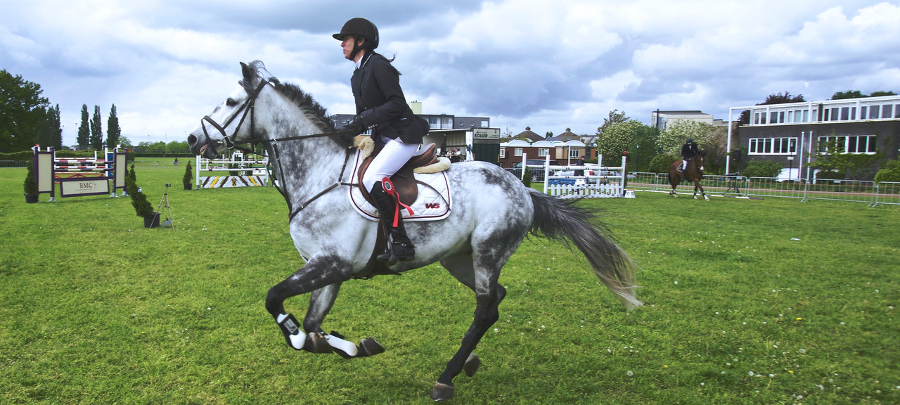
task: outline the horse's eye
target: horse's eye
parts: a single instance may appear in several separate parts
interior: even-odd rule
[[[226,105],[233,107],[237,105],[238,103],[237,101],[231,98],[228,98],[226,101]]]

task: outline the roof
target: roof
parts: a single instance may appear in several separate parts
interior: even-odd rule
[[[570,128],[566,128],[566,131],[556,137],[563,141],[576,140],[580,139],[580,136],[572,132]]]
[[[532,132],[530,127],[526,127],[526,130],[522,132],[515,136],[516,139],[526,139],[532,142],[543,140],[544,138],[534,132]]]

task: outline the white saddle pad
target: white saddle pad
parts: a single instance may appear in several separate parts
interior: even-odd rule
[[[413,211],[412,216],[402,206],[400,210],[405,221],[432,221],[444,219],[449,215],[452,202],[450,186],[445,172],[441,172],[428,174],[414,173],[415,179],[424,184],[418,184],[418,196],[416,200],[410,207]],[[375,207],[365,200],[358,186],[348,187],[350,203],[357,212],[365,218],[372,221],[376,221],[380,218]],[[358,172],[364,158],[363,151],[357,151],[356,157],[350,182],[356,183],[358,178]]]

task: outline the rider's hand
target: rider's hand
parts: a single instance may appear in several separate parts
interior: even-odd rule
[[[368,128],[359,116],[355,116],[350,122],[341,129],[342,132],[347,132],[348,134],[357,135],[366,132]]]

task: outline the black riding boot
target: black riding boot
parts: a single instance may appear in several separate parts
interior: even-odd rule
[[[395,264],[399,261],[405,261],[412,260],[415,254],[414,246],[411,242],[406,233],[401,214],[396,206],[397,203],[394,197],[388,195],[384,190],[381,182],[376,182],[369,194],[381,218],[381,222],[389,231],[390,237],[390,241],[386,252],[378,255],[375,260],[387,262],[386,264],[390,266]],[[398,216],[397,221],[397,227],[393,226],[395,214]]]

